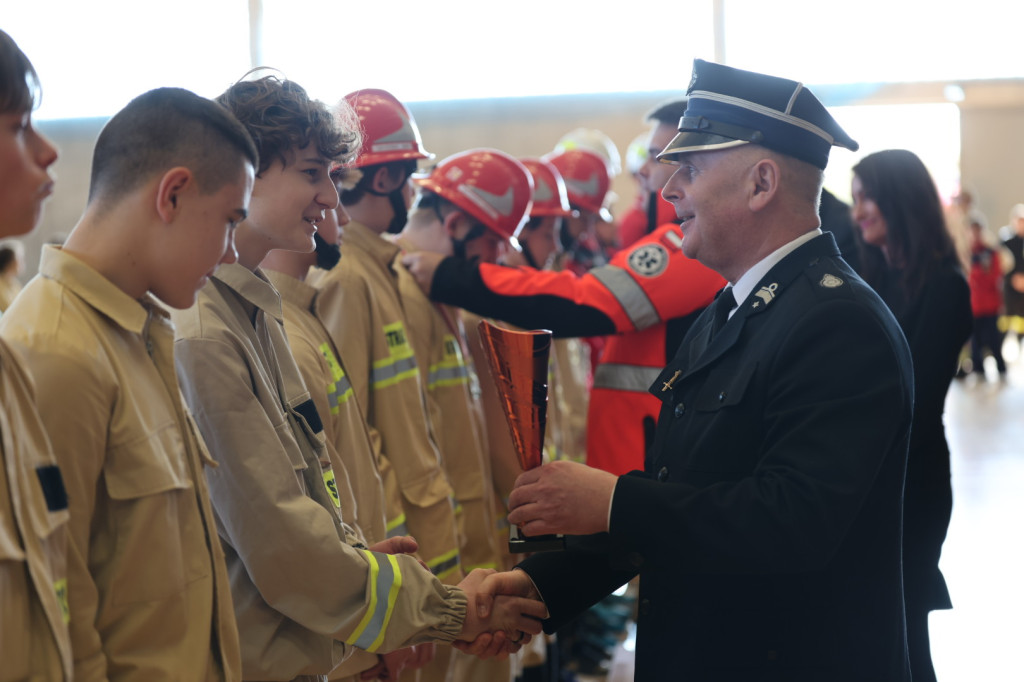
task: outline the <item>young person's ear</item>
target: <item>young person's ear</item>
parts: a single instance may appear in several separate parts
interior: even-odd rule
[[[169,223],[173,221],[182,206],[182,195],[195,181],[193,174],[187,167],[176,167],[167,171],[161,178],[157,186],[156,201],[156,211],[163,221]]]
[[[460,225],[463,221],[464,216],[460,210],[453,210],[444,219],[443,225],[446,233],[450,238],[455,239]]]
[[[374,172],[372,186],[373,191],[382,194],[388,194],[396,190],[399,186],[392,174],[387,166],[382,166]]]

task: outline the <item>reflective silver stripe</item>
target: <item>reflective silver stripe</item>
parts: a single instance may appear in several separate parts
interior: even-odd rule
[[[349,379],[346,374],[340,378],[335,384],[336,388],[336,401],[342,403],[346,402],[348,397],[353,389]]]
[[[593,387],[646,393],[661,373],[662,368],[610,363],[598,365],[594,374]]]
[[[373,651],[374,644],[379,637],[387,621],[390,608],[389,599],[395,576],[392,565],[386,555],[374,556],[367,551],[368,557],[371,561],[371,568],[375,563],[377,569],[375,576],[371,575],[373,595],[373,600],[370,605],[372,609],[372,615],[353,645],[364,650]]]
[[[444,367],[432,369],[429,374],[428,379],[428,383],[429,387],[433,387],[442,382],[456,382],[468,378],[468,369],[464,366],[457,366],[455,367]]]
[[[411,373],[415,374],[417,365],[414,357],[409,357],[378,367],[373,367],[371,371],[371,381],[374,386],[380,387],[394,383],[404,378]]]
[[[642,288],[625,269],[618,266],[607,265],[593,269],[589,271],[614,295],[623,308],[633,324],[638,329],[644,329],[659,323],[661,319],[656,309]]]

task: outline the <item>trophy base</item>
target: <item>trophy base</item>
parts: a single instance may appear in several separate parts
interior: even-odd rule
[[[527,553],[544,551],[561,550],[565,549],[565,536],[552,534],[537,536],[524,536],[518,526],[511,526],[508,544],[510,553]]]

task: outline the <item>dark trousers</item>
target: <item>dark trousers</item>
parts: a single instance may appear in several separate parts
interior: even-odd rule
[[[997,316],[979,316],[974,318],[973,331],[971,339],[972,370],[983,375],[984,371],[983,362],[986,348],[994,358],[1000,375],[1004,375],[1007,371],[1005,362],[1002,355],[1003,334],[998,329]]]

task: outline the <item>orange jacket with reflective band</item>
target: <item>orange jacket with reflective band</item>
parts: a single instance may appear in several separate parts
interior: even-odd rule
[[[547,328],[559,337],[617,334],[609,338],[595,375],[588,414],[587,464],[618,474],[643,467],[643,458],[661,403],[646,391],[674,353],[688,326],[726,282],[720,275],[682,253],[682,230],[671,222],[615,255],[610,264],[595,268],[581,276],[568,271],[540,271],[526,267],[513,268],[486,264],[477,266],[450,257],[441,263],[432,283],[431,298],[527,328]]]

